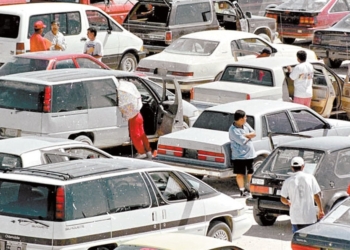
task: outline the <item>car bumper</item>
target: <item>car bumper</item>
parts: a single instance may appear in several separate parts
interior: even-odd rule
[[[280,39],[281,37],[286,38],[292,38],[301,39],[312,40],[313,38],[314,29],[302,28],[290,27],[282,26],[284,27],[279,26],[277,31],[279,35]]]
[[[243,215],[232,218],[233,225],[232,232],[232,238],[233,240],[239,238],[251,228],[252,224],[252,222],[250,218],[245,214]]]
[[[313,50],[319,59],[328,58],[334,59],[338,59],[349,60],[349,54],[346,49],[347,48],[343,47],[327,46],[313,45],[314,44],[310,45],[310,49]]]
[[[246,205],[255,207],[259,209],[268,210],[272,210],[289,211],[289,206],[285,205],[279,201],[267,200],[255,198],[247,198],[246,201]]]
[[[178,82],[180,86],[182,92],[188,92],[195,86],[199,84],[207,83],[213,81],[213,79],[204,78],[192,79],[187,78],[183,77],[177,77],[176,79]],[[146,73],[145,75],[151,80],[158,83],[162,84],[163,83],[163,79],[160,77],[154,75],[150,75]],[[174,81],[170,80],[166,80],[166,88],[172,90],[174,90],[175,89],[174,85]]]

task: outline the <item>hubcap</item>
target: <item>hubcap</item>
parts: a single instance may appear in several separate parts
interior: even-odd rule
[[[123,68],[125,71],[129,71],[130,72],[135,70],[135,65],[134,61],[130,58],[129,58],[125,60],[124,63]]]
[[[218,232],[217,230],[213,236],[214,238],[218,238],[219,239],[228,241],[228,237],[225,231],[223,230],[218,230]]]

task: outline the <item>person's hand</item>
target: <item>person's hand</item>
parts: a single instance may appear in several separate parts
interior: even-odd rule
[[[55,50],[61,50],[62,48],[59,44],[55,44]]]
[[[293,71],[292,70],[291,66],[287,66],[288,73],[289,72]]]
[[[323,218],[324,216],[325,215],[323,210],[319,210],[318,214],[318,218],[319,220]]]

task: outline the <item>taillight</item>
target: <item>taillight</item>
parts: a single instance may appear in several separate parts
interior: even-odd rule
[[[272,18],[276,20],[278,19],[278,15],[276,14],[268,13],[267,12],[266,17]]]
[[[144,72],[150,72],[151,70],[152,69],[140,67],[137,67],[135,71]]]
[[[250,187],[250,192],[253,193],[270,194],[274,193],[273,192],[273,188],[267,187],[269,186],[265,186],[255,185],[251,184]]]
[[[319,250],[322,249],[318,247],[306,246],[301,245],[293,243],[292,242],[291,247],[294,250]]]
[[[168,74],[176,76],[183,76],[187,77],[192,76],[195,74],[192,72],[181,72],[173,71],[169,71]]]
[[[168,44],[172,43],[172,32],[171,31],[167,31],[166,33],[165,31],[165,43]]]
[[[193,100],[194,98],[194,90],[195,89],[191,88],[190,93],[190,100]]]
[[[316,18],[314,17],[307,17],[301,16],[299,20],[299,24],[309,24],[313,25],[316,24]]]
[[[350,186],[349,184],[347,191],[347,192],[350,196]]]
[[[166,145],[163,145],[159,144],[157,150],[157,154],[170,155],[180,157],[184,156],[183,155],[183,148],[179,147]]]
[[[16,43],[16,54],[24,54],[25,52],[25,44],[23,43]]]
[[[250,94],[247,94],[246,96],[246,100],[250,100],[251,99]]]
[[[322,36],[320,33],[314,33],[313,40],[313,42],[311,43],[316,44],[321,44]]]
[[[58,187],[56,193],[56,219],[61,220],[63,220],[65,215],[65,192],[64,187]]]
[[[51,88],[50,86],[46,86],[44,90],[43,107],[43,112],[46,112],[47,113],[51,111]]]
[[[209,151],[198,150],[198,160],[211,161],[215,162],[224,163],[225,161],[225,155],[222,153],[211,152]]]

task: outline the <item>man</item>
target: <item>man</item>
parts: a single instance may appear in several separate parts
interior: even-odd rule
[[[64,35],[60,32],[59,31],[59,26],[60,26],[59,22],[54,20],[54,21],[51,22],[51,31],[47,32],[44,37],[50,41],[51,41],[50,51],[51,50],[55,50],[64,51],[66,48],[66,43]]]
[[[310,174],[303,172],[304,166],[304,162],[303,158],[299,157],[294,157],[291,162],[291,168],[295,173],[285,181],[282,186],[281,193],[281,202],[286,205],[290,206],[290,215],[293,233],[298,230],[317,222],[316,211],[314,204],[316,202],[318,209],[318,219],[321,219],[324,215],[320,194],[321,190],[314,176]]]
[[[249,195],[249,191],[245,189],[245,185],[244,180],[247,172],[247,182],[249,185],[253,172],[253,161],[256,156],[252,140],[250,140],[256,136],[255,132],[247,122],[246,123],[247,118],[245,112],[242,110],[237,110],[234,115],[234,123],[230,126],[229,131],[229,138],[231,142],[231,158],[234,170],[233,172],[236,174],[236,178],[237,184],[240,190],[240,195],[245,196]]]
[[[260,53],[257,57],[257,58],[268,57],[272,54],[271,49],[269,47],[265,47]]]
[[[101,61],[101,59],[103,55],[103,47],[101,42],[97,39],[96,40],[97,31],[95,27],[91,27],[87,29],[87,35],[89,39],[90,40],[85,43],[83,54],[88,54],[96,58]]]
[[[34,29],[35,33],[31,36],[30,41],[30,52],[43,51],[49,50],[50,46],[51,46],[51,42],[47,39],[41,36],[46,26],[42,21],[36,21],[34,24]]]
[[[291,65],[286,68],[290,73],[289,77],[294,81],[294,95],[293,102],[296,103],[302,104],[309,107],[311,106],[312,90],[313,77],[314,73],[313,66],[308,62],[306,62],[307,56],[306,52],[302,50],[297,52],[297,59],[299,63],[292,71]]]

